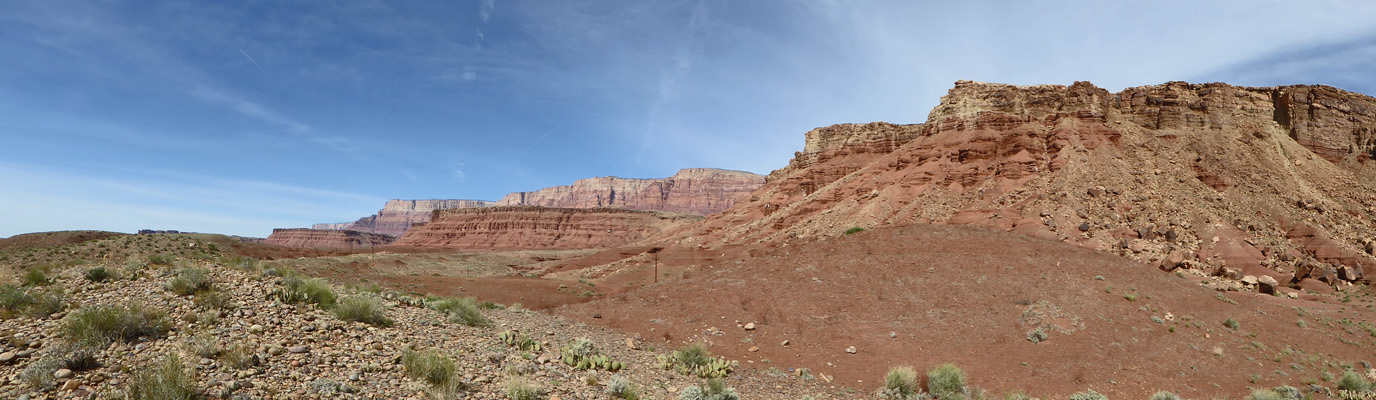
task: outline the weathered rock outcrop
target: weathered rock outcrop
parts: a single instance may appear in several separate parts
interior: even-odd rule
[[[764,183],[764,177],[748,172],[701,168],[682,169],[672,177],[661,179],[635,179],[612,177],[602,177],[577,180],[573,185],[552,187],[530,192],[514,192],[496,203],[501,206],[534,206],[572,208],[619,208],[649,211],[661,211],[701,215],[707,215],[727,209]]]
[[[556,208],[532,206],[469,208],[435,210],[431,222],[414,227],[393,244],[400,247],[438,247],[468,249],[578,249],[607,247],[627,244],[676,226],[700,220],[699,216],[659,212],[606,208]]]
[[[1376,228],[1376,170],[1370,161],[1376,148],[1376,98],[1324,86],[1244,87],[1176,82],[1113,93],[1089,84],[1020,86],[963,81],[956,84],[922,124],[902,125],[883,123],[837,125],[807,132],[804,149],[785,168],[772,172],[763,187],[731,209],[661,237],[682,244],[712,246],[745,242],[786,243],[794,238],[838,235],[850,227],[919,223],[983,225],[1120,253],[1147,262],[1159,262],[1171,254],[1190,256],[1171,264],[1213,269],[1225,264],[1248,275],[1266,275],[1285,281],[1302,254],[1352,266],[1349,276],[1371,276],[1376,260],[1359,250]],[[1298,222],[1323,230],[1322,234],[1286,235]]]
[[[377,214],[362,218],[354,222],[314,224],[311,229],[330,230],[348,230],[389,235],[399,237],[414,225],[429,222],[433,210],[460,208],[476,208],[493,206],[494,202],[478,200],[398,200],[394,199],[387,202]]]
[[[267,244],[287,247],[329,249],[342,249],[346,250],[363,249],[390,244],[397,239],[393,236],[355,231],[341,230],[327,230],[293,228],[289,229],[274,229],[272,234],[263,242]]]

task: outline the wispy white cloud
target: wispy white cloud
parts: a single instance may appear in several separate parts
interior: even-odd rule
[[[493,11],[495,7],[495,0],[483,0],[480,9],[479,14],[480,18],[483,22],[487,22],[490,18]]]

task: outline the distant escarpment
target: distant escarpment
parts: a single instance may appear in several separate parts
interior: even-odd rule
[[[518,206],[522,205],[569,208],[618,208],[651,211],[661,211],[700,215],[707,215],[725,210],[764,184],[764,176],[747,172],[704,168],[681,169],[671,177],[660,179],[633,179],[613,177],[602,177],[576,180],[573,185],[552,187],[530,192],[514,192],[496,203],[502,206]]]
[[[468,208],[436,210],[430,223],[416,226],[395,242],[394,247],[438,247],[468,249],[578,249],[606,247],[627,244],[664,231],[670,228],[698,220],[702,217],[680,214],[608,208],[556,208],[532,206]]]
[[[807,131],[803,148],[786,167],[772,172],[763,187],[729,210],[659,238],[685,245],[713,246],[736,243],[785,244],[797,238],[838,236],[849,228],[918,223],[982,225],[1113,252],[1169,269],[1184,268],[1231,276],[1269,275],[1281,282],[1317,290],[1371,277],[1376,265],[1376,170],[1370,161],[1376,151],[1376,98],[1325,86],[1238,87],[1220,83],[1198,84],[1174,82],[1113,93],[1090,84],[1021,86],[960,81],[921,124],[844,124]]]
[[[295,229],[274,229],[272,233],[263,243],[286,247],[328,249],[341,249],[346,250],[363,249],[386,245],[396,241],[395,237],[387,235],[345,230],[326,230],[293,228]]]
[[[365,217],[353,222],[313,224],[312,229],[329,230],[348,230],[371,233],[376,233],[399,237],[414,225],[429,222],[432,211],[443,209],[488,207],[494,205],[492,201],[472,200],[394,200],[387,201],[383,208],[377,214]]]

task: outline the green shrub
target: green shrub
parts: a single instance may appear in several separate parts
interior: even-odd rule
[[[167,289],[179,295],[186,296],[192,295],[203,291],[210,290],[213,286],[207,270],[198,268],[184,268],[178,272],[176,276],[167,284]]]
[[[0,309],[8,311],[18,311],[28,306],[33,303],[33,299],[24,288],[9,284],[0,286]]]
[[[512,400],[537,400],[543,398],[543,389],[526,378],[522,377],[511,377],[504,386],[504,393],[507,399]]]
[[[73,342],[102,345],[115,341],[129,342],[141,337],[156,337],[171,330],[164,313],[135,304],[126,307],[112,306],[100,306],[83,308],[70,314],[64,319],[62,329],[64,335]]]
[[[332,287],[329,282],[323,279],[313,278],[304,281],[299,288],[306,300],[317,305],[321,308],[326,309],[333,307],[337,301],[337,297]]]
[[[1038,343],[1047,339],[1048,335],[1046,331],[1041,328],[1037,328],[1033,330],[1028,332],[1026,337],[1028,341],[1034,343]]]
[[[363,322],[371,325],[384,327],[391,326],[393,321],[386,317],[384,309],[381,302],[378,298],[366,295],[360,295],[343,298],[334,308],[333,312],[340,320]]]
[[[233,300],[232,296],[226,293],[214,290],[207,290],[196,294],[193,303],[197,308],[211,310],[228,310],[233,308]]]
[[[450,298],[431,303],[431,308],[444,313],[448,315],[450,321],[460,323],[468,326],[479,327],[483,327],[492,326],[491,321],[481,314],[477,301],[473,298],[470,297],[466,298]]]
[[[1075,393],[1070,396],[1070,400],[1109,400],[1106,396],[1095,391],[1091,389],[1084,392]]]
[[[85,272],[85,278],[90,281],[95,282],[103,282],[110,279],[111,275],[107,269],[103,266],[89,269]]]
[[[439,350],[435,349],[424,351],[416,351],[409,349],[404,349],[402,355],[402,362],[408,375],[414,379],[422,380],[434,387],[447,387],[454,378],[455,368],[455,363]]]
[[[188,374],[185,366],[178,355],[174,352],[170,352],[165,357],[150,368],[140,370],[132,376],[123,395],[123,399],[136,400],[183,400],[200,399],[204,397],[196,390],[196,384],[194,376]]]
[[[1228,318],[1223,321],[1223,325],[1231,329],[1235,330],[1239,329],[1240,325],[1237,321],[1231,318]]]
[[[219,353],[219,359],[225,362],[226,364],[235,369],[246,369],[258,365],[260,360],[254,352],[254,346],[242,343],[237,343],[224,350]]]
[[[1338,389],[1356,392],[1365,392],[1369,390],[1370,386],[1369,382],[1362,376],[1352,371],[1346,371],[1339,380],[1337,385]]]
[[[1285,400],[1304,400],[1304,394],[1297,388],[1289,386],[1279,386],[1272,389],[1275,392],[1281,396]]]
[[[734,389],[725,386],[725,384],[714,379],[708,379],[703,384],[686,387],[680,394],[679,400],[739,400],[739,396]]]
[[[886,395],[892,399],[906,399],[915,396],[918,390],[918,374],[911,366],[900,366],[891,368],[885,376],[884,381],[884,390]]]
[[[154,254],[147,257],[147,263],[153,265],[169,265],[173,262],[173,257],[169,255],[163,254]]]
[[[215,358],[222,352],[221,348],[216,338],[208,334],[202,334],[194,337],[189,341],[188,346],[192,353],[202,358]]]
[[[865,231],[865,228],[861,227],[853,227],[844,231],[844,235],[849,235]]]
[[[934,398],[942,400],[952,400],[961,399],[968,395],[968,388],[965,375],[963,371],[955,365],[947,363],[937,367],[928,372],[928,391]]]
[[[32,294],[30,294],[31,303],[24,308],[24,312],[30,316],[36,318],[41,318],[46,317],[61,311],[66,308],[66,304],[63,299],[64,296],[61,290],[31,290]]]
[[[23,284],[27,286],[42,286],[51,283],[51,280],[48,276],[45,268],[37,267],[28,267],[25,271],[22,277]]]
[[[1159,391],[1152,396],[1151,400],[1181,400],[1179,396],[1173,392],[1167,391]]]

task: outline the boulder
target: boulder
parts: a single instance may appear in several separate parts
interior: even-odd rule
[[[1257,282],[1257,289],[1259,293],[1271,295],[1275,295],[1280,285],[1276,279],[1270,276],[1264,275],[1256,278]]]
[[[1363,276],[1361,267],[1346,266],[1342,266],[1336,269],[1339,280],[1354,282],[1361,280]]]
[[[1332,285],[1339,282],[1337,270],[1332,264],[1322,263],[1309,273],[1309,278],[1318,280],[1326,284]]]
[[[1214,276],[1235,280],[1241,279],[1241,271],[1235,268],[1224,266],[1219,266],[1214,272]]]

